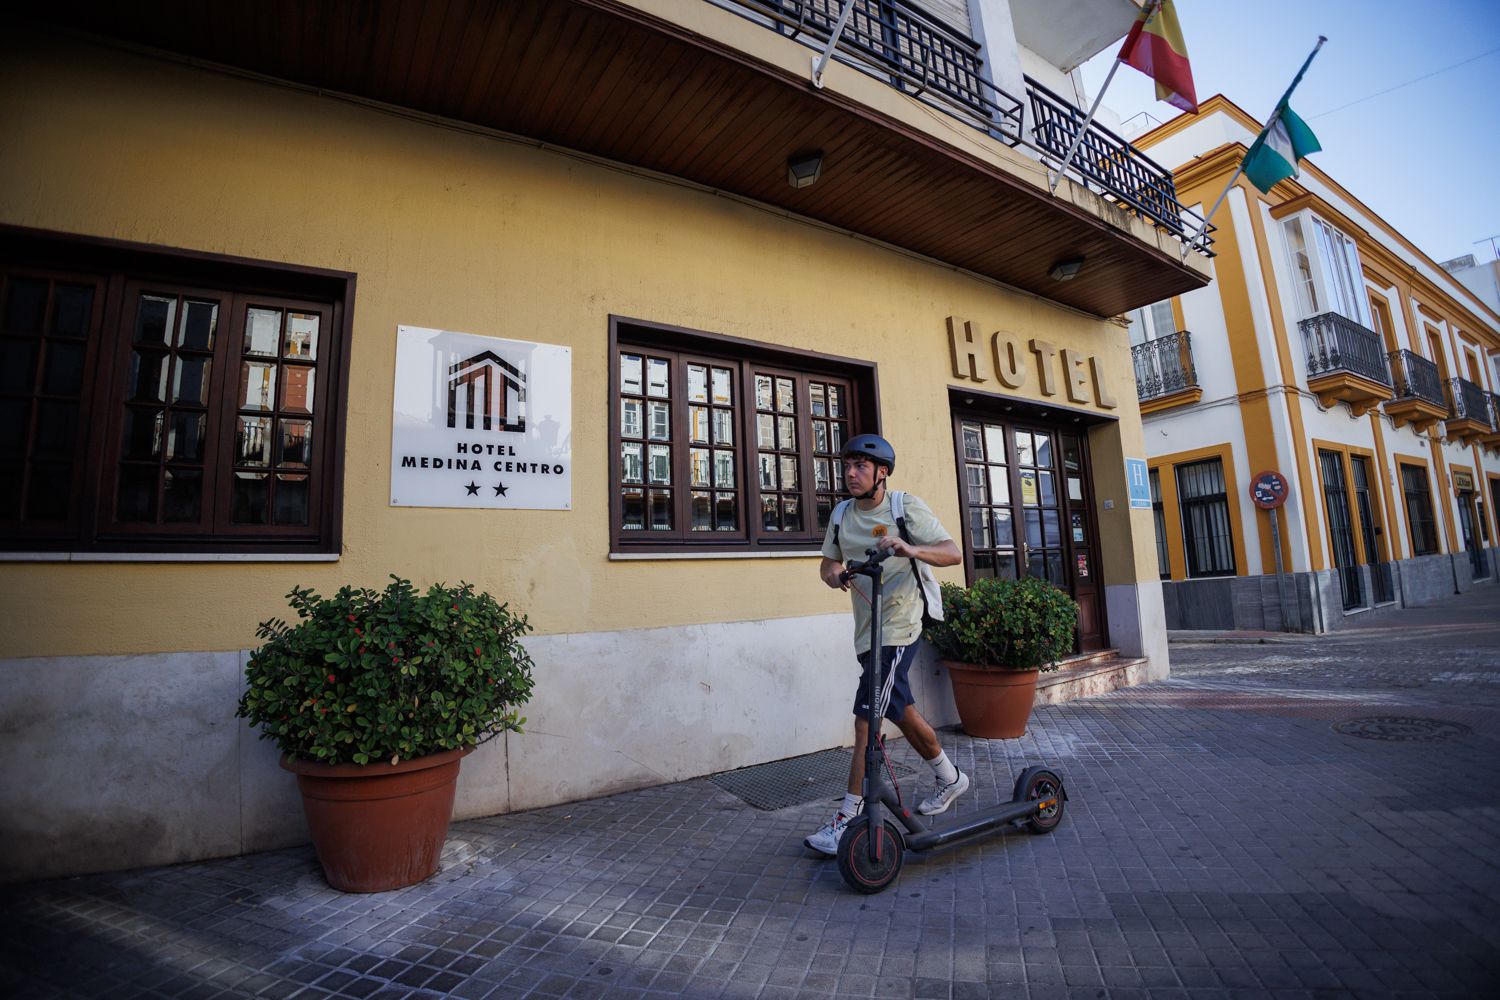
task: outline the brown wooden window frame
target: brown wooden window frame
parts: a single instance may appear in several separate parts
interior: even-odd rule
[[[815,472],[816,454],[810,396],[812,383],[842,386],[847,394],[843,424],[848,435],[879,431],[875,363],[633,319],[611,316],[609,334],[609,507],[611,552],[618,554],[734,554],[816,550],[822,545],[827,513],[842,490],[819,490]],[[692,530],[692,448],[690,405],[687,395],[687,368],[689,364],[731,369],[732,400],[725,408],[733,412],[734,488],[737,519],[734,529]],[[801,531],[765,530],[762,511],[756,374],[792,380],[796,404],[792,416],[797,447],[785,450],[796,476],[796,488],[783,488],[779,462],[776,488],[765,493],[794,497],[800,510]],[[651,442],[649,408],[643,407],[640,438],[622,435],[623,401],[633,398],[650,401],[648,376],[643,372],[640,396],[622,389],[621,358],[628,354],[665,359],[669,364],[669,392],[664,401],[671,407],[668,439]],[[672,492],[672,528],[650,529],[652,514],[648,492],[645,507],[645,528],[624,529],[624,491],[638,486],[650,491],[650,444],[669,447],[670,483],[657,485]],[[622,482],[622,446],[639,441],[643,446],[643,484]],[[778,524],[785,518],[784,507],[777,506]],[[832,475],[837,486],[842,469]]]
[[[341,550],[342,494],[349,356],[355,275],[342,272],[0,225],[0,310],[9,309],[10,276],[92,286],[95,292],[82,367],[66,518],[48,520],[22,515],[0,521],[0,552],[145,555],[188,558],[198,555],[335,555]],[[274,365],[277,399],[271,414],[277,432],[311,420],[311,442],[304,469],[272,442],[269,467],[254,470],[234,461],[240,412],[240,372],[247,361]],[[185,301],[215,304],[214,343],[209,347],[137,343],[139,308],[145,294],[177,301],[174,324],[187,320]],[[236,477],[254,476],[268,474],[266,507],[271,511],[278,483],[286,483],[286,500],[295,500],[299,483],[307,483],[305,523],[246,524],[232,515]],[[166,360],[154,377],[165,388],[169,370],[184,360],[209,363],[197,401],[179,401],[175,378],[166,399],[142,398],[135,360],[149,356]],[[281,325],[275,358],[247,358],[244,353],[246,316],[251,308],[278,309]],[[126,466],[154,472],[155,511],[149,519],[121,516],[120,478]],[[169,473],[187,482],[201,474],[198,506],[177,522],[165,521],[162,506]],[[317,345],[313,356],[290,354],[288,316],[294,312],[317,316]],[[200,421],[203,429],[195,447],[169,459],[164,440],[179,410],[188,428]],[[288,379],[309,374],[312,382],[310,413],[291,412],[280,397]],[[152,422],[150,453],[133,460],[125,437],[132,413]],[[29,416],[24,432],[29,442],[35,422]],[[34,459],[23,455],[28,472]]]

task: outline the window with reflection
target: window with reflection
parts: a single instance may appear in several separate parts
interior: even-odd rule
[[[166,273],[178,259],[169,251],[73,245],[65,238],[0,232],[6,254],[0,276],[0,527],[9,549],[131,551],[332,551],[337,532],[335,448],[330,440],[343,401],[332,398],[340,336],[333,328],[344,307],[337,298],[284,298],[250,294],[237,287],[237,278],[264,287],[279,269],[192,260],[192,283],[134,279],[132,271]],[[82,256],[78,273],[40,271],[22,261]],[[308,279],[304,272],[290,284],[326,284],[330,293],[343,291],[347,278]],[[206,284],[205,275],[228,280]]]

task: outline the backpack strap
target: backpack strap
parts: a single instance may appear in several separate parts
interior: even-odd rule
[[[943,610],[939,587],[929,565],[912,557],[911,562],[914,575],[918,582],[918,589],[923,601],[924,620],[943,620]],[[892,490],[889,494],[892,514],[901,537],[908,544],[914,544],[906,525],[904,513],[904,492]]]
[[[830,521],[832,528],[832,536],[833,544],[837,547],[839,543],[840,524],[849,506],[853,502],[852,498],[847,498],[835,505],[831,513]]]

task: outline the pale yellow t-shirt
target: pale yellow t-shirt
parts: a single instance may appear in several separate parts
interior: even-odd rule
[[[882,563],[883,609],[882,645],[903,646],[915,642],[922,631],[923,604],[911,558],[892,557]],[[825,534],[821,555],[845,564],[852,560],[863,561],[880,536],[901,537],[891,511],[888,490],[880,504],[871,511],[860,511],[857,501],[849,504],[840,525],[838,546],[834,546],[832,523]],[[913,545],[931,545],[950,540],[950,536],[922,500],[910,494],[904,494],[904,514],[909,537]],[[851,599],[855,621],[855,646],[858,654],[871,649],[870,579],[860,576],[851,581]]]

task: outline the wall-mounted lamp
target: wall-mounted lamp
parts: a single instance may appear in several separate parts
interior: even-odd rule
[[[1058,281],[1067,281],[1072,279],[1080,273],[1085,263],[1085,257],[1075,257],[1060,260],[1054,264],[1049,273],[1051,278]]]
[[[787,160],[787,180],[790,186],[797,189],[808,187],[815,183],[820,177],[823,160],[823,152],[819,150],[794,156]]]

